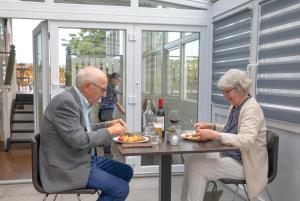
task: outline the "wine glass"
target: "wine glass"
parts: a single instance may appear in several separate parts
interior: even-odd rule
[[[179,114],[178,110],[170,110],[169,113],[169,121],[174,125],[179,123]]]

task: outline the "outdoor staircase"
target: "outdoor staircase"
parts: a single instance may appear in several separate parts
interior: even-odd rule
[[[33,103],[33,94],[16,94],[16,98],[17,99],[13,100],[11,115],[10,124],[10,137],[7,139],[6,144],[6,151],[9,151],[10,148],[12,143],[30,143],[31,138],[34,133],[34,124]]]

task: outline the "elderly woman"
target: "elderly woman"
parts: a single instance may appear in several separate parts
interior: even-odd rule
[[[224,125],[200,122],[195,124],[196,133],[206,140],[215,140],[227,145],[232,145],[241,149],[237,152],[228,152],[222,153],[216,157],[212,157],[208,158],[203,155],[196,154],[187,156],[185,163],[184,179],[181,197],[181,201],[202,201],[205,193],[206,180],[216,180],[222,178],[245,179],[249,197],[253,199],[258,196],[260,192],[267,183],[268,162],[268,158],[266,146],[266,126],[263,112],[261,108],[254,98],[249,95],[249,91],[251,87],[252,82],[245,72],[237,69],[232,69],[225,73],[220,79],[217,84],[218,88],[223,92],[224,96],[231,105],[229,111],[229,115]]]

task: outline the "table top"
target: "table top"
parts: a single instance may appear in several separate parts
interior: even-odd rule
[[[178,145],[172,145],[168,143],[163,139],[160,143],[156,145],[152,145],[152,147],[140,147],[126,148],[122,147],[122,144],[115,142],[117,148],[121,155],[125,156],[142,155],[160,155],[173,154],[194,153],[200,153],[219,152],[238,151],[239,149],[235,147],[227,145],[221,144],[220,142],[212,141],[202,142],[198,142],[181,139],[179,140]]]

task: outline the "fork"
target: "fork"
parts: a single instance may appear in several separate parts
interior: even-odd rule
[[[194,124],[194,123],[192,119],[190,119],[190,122],[193,128]]]

